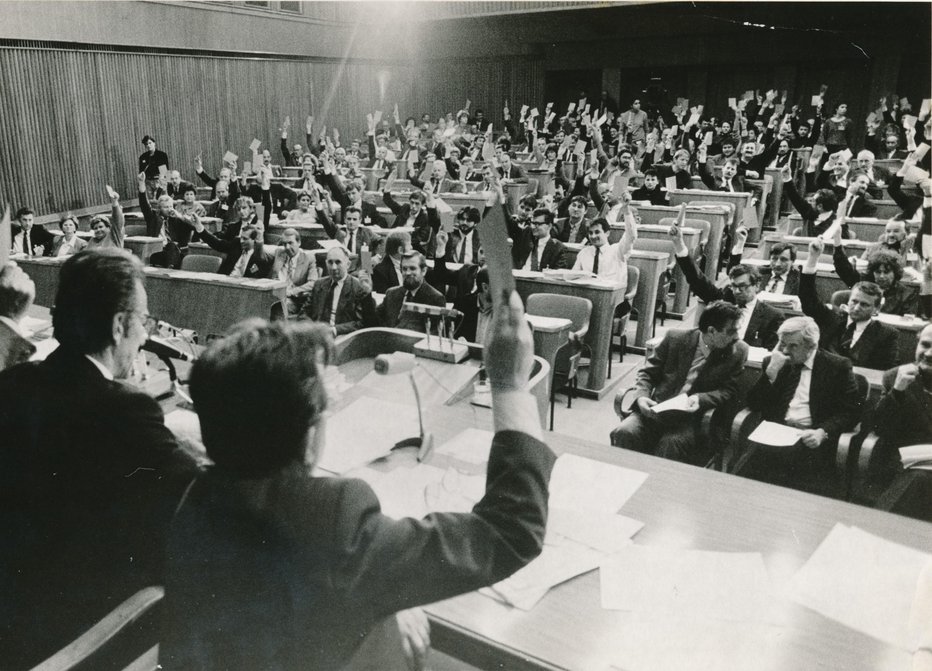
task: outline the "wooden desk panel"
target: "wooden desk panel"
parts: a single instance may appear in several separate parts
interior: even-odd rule
[[[700,219],[710,222],[709,238],[704,251],[704,256],[706,260],[704,274],[711,281],[716,281],[718,267],[724,232],[729,224],[727,220],[728,209],[715,207],[705,208],[687,207],[687,219]],[[675,219],[680,208],[668,206],[638,206],[638,211],[642,224],[658,225],[661,219],[671,217]]]
[[[743,220],[744,211],[751,196],[748,192],[733,193],[725,192],[714,192],[706,190],[683,190],[677,189],[669,192],[669,198],[672,206],[695,201],[714,202],[728,202],[734,204],[735,210],[734,219],[729,225],[727,230],[729,237],[733,239],[734,230]]]

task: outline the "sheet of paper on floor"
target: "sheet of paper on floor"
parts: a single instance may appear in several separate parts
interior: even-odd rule
[[[788,589],[791,598],[802,605],[857,631],[903,649],[909,649],[909,620],[919,576],[932,557],[928,554],[887,540],[855,527],[836,524],[809,559],[792,578]]]

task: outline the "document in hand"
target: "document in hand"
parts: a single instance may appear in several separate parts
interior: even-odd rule
[[[696,411],[698,407],[690,407],[687,394],[681,394],[655,405],[650,409],[657,413],[661,413],[669,411],[690,412]]]
[[[803,567],[790,579],[789,594],[794,601],[852,629],[907,651],[910,645],[909,626],[910,616],[919,577],[932,556],[910,547],[900,545],[857,528],[836,524]]]
[[[797,443],[802,432],[798,429],[777,423],[768,421],[764,421],[749,435],[748,440],[759,444],[776,447],[790,447]]]
[[[927,470],[932,470],[932,444],[921,444],[904,447],[899,449],[902,464],[904,468],[908,468]]]

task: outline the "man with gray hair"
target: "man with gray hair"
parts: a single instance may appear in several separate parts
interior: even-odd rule
[[[801,431],[798,441],[793,447],[767,451],[761,448],[754,454],[746,471],[740,474],[815,493],[828,493],[826,486],[830,479],[836,442],[842,432],[852,429],[859,419],[862,402],[850,359],[819,349],[820,330],[814,318],[801,316],[787,319],[778,328],[778,344],[764,361],[761,376],[747,396],[747,407],[761,413],[763,420],[791,426]]]
[[[10,263],[0,269],[0,371],[26,361],[32,356],[36,348],[26,337],[19,323],[35,299],[35,285],[28,275],[15,264]]]
[[[882,167],[874,165],[875,157],[874,153],[867,149],[862,149],[856,156],[857,164],[858,168],[866,174],[870,181],[868,187],[868,192],[872,198],[879,199],[884,198],[884,188],[891,182],[891,173],[886,169]]]

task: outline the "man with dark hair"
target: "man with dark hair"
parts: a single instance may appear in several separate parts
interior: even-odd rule
[[[624,291],[627,287],[628,278],[627,261],[637,237],[637,225],[633,214],[626,202],[622,213],[625,218],[625,227],[623,237],[616,243],[609,243],[610,226],[607,220],[601,217],[590,222],[588,230],[588,243],[577,255],[572,269],[590,273],[596,277],[608,280]]]
[[[445,301],[442,293],[424,281],[427,265],[425,256],[416,250],[404,253],[400,264],[403,277],[402,285],[390,288],[386,293],[383,301],[378,310],[379,323],[385,327],[424,331],[426,316],[403,309],[406,304],[419,304],[443,308]],[[431,323],[436,323],[437,319],[431,319]]]
[[[667,193],[661,188],[659,179],[656,168],[648,168],[644,174],[644,181],[642,186],[631,191],[631,197],[633,201],[649,201],[651,205],[668,205]]]
[[[240,229],[238,237],[232,240],[221,239],[206,229],[199,219],[196,219],[195,227],[202,240],[212,248],[223,253],[224,257],[218,272],[236,278],[268,279],[272,277],[272,270],[275,260],[274,256],[264,249],[262,235],[257,227],[250,225],[245,226]]]
[[[410,235],[403,231],[392,231],[386,239],[383,257],[372,269],[373,292],[384,294],[391,288],[402,284],[403,276],[401,269],[401,261],[403,254],[411,250],[411,242]]]
[[[35,297],[35,285],[29,276],[20,268],[11,262],[0,268],[0,371],[26,361],[32,356],[36,349],[23,332],[20,322],[32,304]]]
[[[368,327],[376,325],[377,321],[375,306],[371,293],[358,278],[349,275],[349,255],[345,247],[335,247],[327,252],[328,276],[320,279],[313,286],[310,299],[305,309],[305,315],[311,319],[328,324],[334,337]]]
[[[168,168],[168,159],[167,155],[164,151],[156,149],[156,143],[155,138],[147,134],[143,137],[141,141],[146,150],[139,156],[138,165],[138,172],[144,174],[144,184],[147,186],[147,195],[154,195],[159,185],[159,180],[162,170],[163,165],[166,172]]]
[[[325,332],[309,326],[245,322],[213,345],[194,363],[190,386],[207,451],[215,464],[193,483],[172,526],[160,659],[166,668],[287,669],[342,669],[364,637],[384,619],[401,610],[451,597],[499,581],[531,561],[541,551],[546,521],[547,484],[555,456],[540,440],[542,434],[535,399],[526,390],[534,349],[518,295],[513,293],[505,310],[495,314],[484,362],[492,389],[493,437],[484,496],[469,513],[428,515],[425,519],[393,519],[382,514],[375,494],[363,480],[309,475],[322,450],[343,447],[324,445],[326,394],[321,376],[332,346]]]
[[[456,213],[455,218],[454,229],[449,236],[446,249],[446,256],[454,262],[470,264],[475,264],[478,260],[478,250],[480,246],[478,232],[476,228],[480,221],[480,212],[476,207],[466,206]]]
[[[363,186],[355,180],[348,180],[345,186],[341,185],[340,180],[330,171],[329,164],[320,180],[325,186],[329,186],[334,198],[340,204],[344,225],[346,213],[350,207],[354,207],[360,211],[360,221],[362,225],[367,226],[388,227],[385,219],[374,204],[363,199]]]
[[[817,296],[815,285],[815,277],[818,259],[825,246],[821,239],[814,239],[809,246],[809,255],[802,269],[799,295],[803,312],[814,319],[821,332],[820,347],[829,352],[849,358],[857,366],[885,370],[893,366],[898,359],[898,334],[896,329],[873,319],[880,309],[883,293],[879,286],[872,282],[858,282],[852,286],[846,311],[826,306]]]
[[[784,184],[784,191],[796,210],[801,215],[803,222],[800,235],[811,237],[822,235],[833,224],[838,203],[835,193],[830,189],[819,189],[815,194],[812,206],[800,194],[796,189],[790,170],[782,170],[782,177]],[[847,224],[843,224],[842,230],[844,237],[850,237],[847,228]]]
[[[760,290],[774,294],[797,295],[798,291],[800,274],[799,270],[793,267],[797,257],[797,252],[794,244],[787,242],[776,242],[769,249],[770,267],[759,268],[760,276]],[[741,226],[736,229],[735,240],[728,264],[729,271],[741,262],[748,235],[748,228]]]
[[[393,198],[390,190],[394,180],[390,176],[383,187],[383,202],[396,215],[392,227],[406,227],[413,228],[412,241],[413,248],[426,256],[431,253],[430,244],[433,234],[440,226],[440,220],[433,205],[433,196],[420,191],[414,191],[409,196],[409,201],[407,205],[400,205]]]
[[[15,214],[16,223],[12,226],[12,253],[17,254],[25,254],[29,256],[50,256],[54,245],[54,236],[46,230],[43,226],[34,224],[35,214],[31,208],[25,207],[19,209]]]
[[[883,293],[883,299],[879,312],[898,315],[917,314],[919,307],[919,299],[917,289],[901,283],[903,273],[902,258],[899,253],[891,249],[875,249],[867,259],[868,266],[866,272],[861,274],[852,266],[845,253],[840,233],[836,233],[834,244],[833,259],[835,271],[847,286],[852,287],[861,281],[876,283]]]
[[[633,390],[616,396],[616,410],[623,419],[621,425],[611,433],[611,445],[702,466],[708,459],[708,447],[697,443],[699,423],[705,410],[725,404],[735,397],[749,347],[738,339],[739,309],[730,302],[716,301],[707,306],[700,316],[696,329],[670,329],[638,374]],[[657,414],[651,407],[680,395],[687,395],[688,409]],[[624,418],[619,406],[627,393],[633,393],[634,403],[632,413]]]
[[[838,435],[852,428],[858,420],[862,401],[849,359],[819,350],[820,330],[815,320],[809,317],[791,317],[780,325],[778,345],[764,361],[760,378],[748,394],[747,406],[761,413],[764,420],[785,424],[802,430],[798,441],[793,447],[757,451],[741,474],[773,483],[822,494],[830,494],[831,473]]]
[[[193,460],[180,452],[170,431],[164,425],[161,407],[152,397],[122,383],[156,321],[149,315],[141,262],[124,250],[82,250],[62,264],[53,317],[54,335],[61,345],[43,362],[20,365],[0,373],[0,529],[0,573],[4,582],[0,619],[8,635],[0,636],[0,668],[9,669],[31,668],[84,632],[125,599],[144,587],[163,584],[161,565],[165,533],[173,511],[195,470]]]
[[[441,229],[436,236],[436,255],[434,261],[434,268],[428,271],[426,278],[436,289],[446,292],[447,296],[453,303],[453,307],[465,315],[454,327],[454,336],[465,338],[469,342],[483,342],[484,326],[488,324],[491,313],[491,299],[483,301],[487,295],[489,282],[483,247],[478,248],[474,264],[465,264],[454,270],[447,267],[446,250],[448,246],[447,233]],[[480,277],[484,278],[480,283]]]
[[[586,241],[591,220],[585,217],[588,205],[586,197],[579,195],[570,198],[568,208],[568,216],[556,220],[554,228],[556,238],[563,242],[570,242],[580,244]]]
[[[771,349],[777,343],[777,329],[784,317],[780,311],[757,298],[760,287],[761,278],[754,266],[736,265],[729,270],[730,285],[722,290],[700,273],[685,244],[680,227],[685,216],[685,206],[681,206],[678,223],[671,227],[670,234],[673,238],[676,261],[683,272],[689,286],[699,299],[707,302],[723,300],[736,305],[740,311],[738,327],[739,337],[750,346]]]

